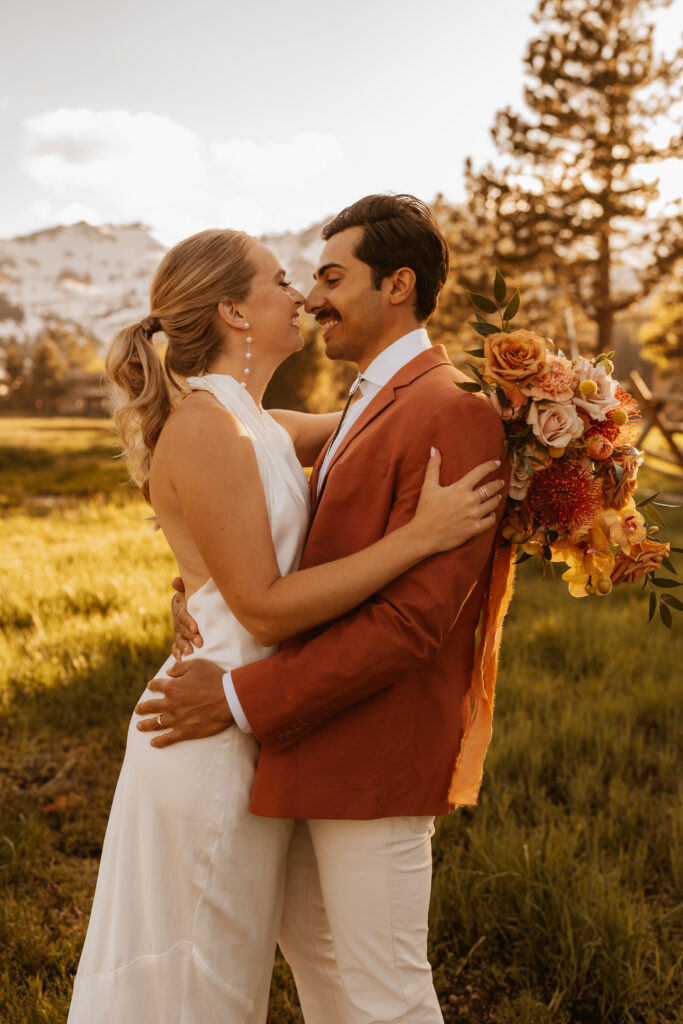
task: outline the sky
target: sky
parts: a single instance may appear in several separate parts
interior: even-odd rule
[[[523,56],[535,27],[530,17],[537,0],[234,0],[119,0],[113,5],[86,0],[22,0],[5,8],[0,50],[0,239],[82,219],[94,224],[144,222],[165,245],[208,226],[230,226],[257,233],[303,229],[371,191],[410,192],[430,201],[438,193],[455,202],[463,197],[462,167],[469,154],[479,166],[495,155],[489,132],[495,112],[506,105],[522,108]],[[680,38],[683,27],[683,0],[677,0],[659,16],[658,36],[663,45]],[[665,166],[661,182],[666,196],[680,191],[680,172]]]

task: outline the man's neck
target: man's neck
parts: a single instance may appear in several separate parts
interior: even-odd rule
[[[374,344],[370,345],[361,358],[357,362],[358,371],[361,375],[379,355],[383,351],[408,334],[423,328],[425,324],[421,324],[413,321],[410,323],[405,323],[397,326],[391,331],[384,333]]]

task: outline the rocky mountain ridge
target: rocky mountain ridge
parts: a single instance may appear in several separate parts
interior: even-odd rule
[[[118,329],[145,315],[149,309],[149,289],[154,271],[166,250],[143,224],[93,226],[83,221],[0,241],[0,345],[12,339],[23,342],[36,338],[45,328],[59,324],[76,327],[95,338],[104,348]],[[321,244],[320,235],[321,222],[299,232],[263,236],[263,241],[277,253],[294,283],[303,290],[308,289]]]

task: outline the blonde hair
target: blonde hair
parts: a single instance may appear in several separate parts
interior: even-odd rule
[[[151,314],[142,321],[120,330],[110,345],[105,362],[106,372],[113,386],[113,415],[128,459],[131,478],[140,488],[149,503],[149,475],[152,456],[163,426],[175,405],[188,392],[184,378],[205,373],[220,348],[222,337],[218,322],[217,303],[229,299],[241,301],[247,296],[256,271],[247,254],[256,240],[245,233],[231,230],[205,230],[175,245],[163,258],[155,274],[150,291]],[[168,340],[164,358],[152,340],[155,331],[162,331]]]

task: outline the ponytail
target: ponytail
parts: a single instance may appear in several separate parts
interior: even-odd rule
[[[145,498],[149,503],[149,475],[152,455],[162,429],[178,397],[178,388],[175,380],[171,381],[164,367],[161,356],[153,341],[153,331],[161,329],[159,321],[149,317],[143,321],[123,329],[115,337],[106,355],[105,370],[112,384],[113,417],[121,437],[128,461],[131,479],[139,486]]]

